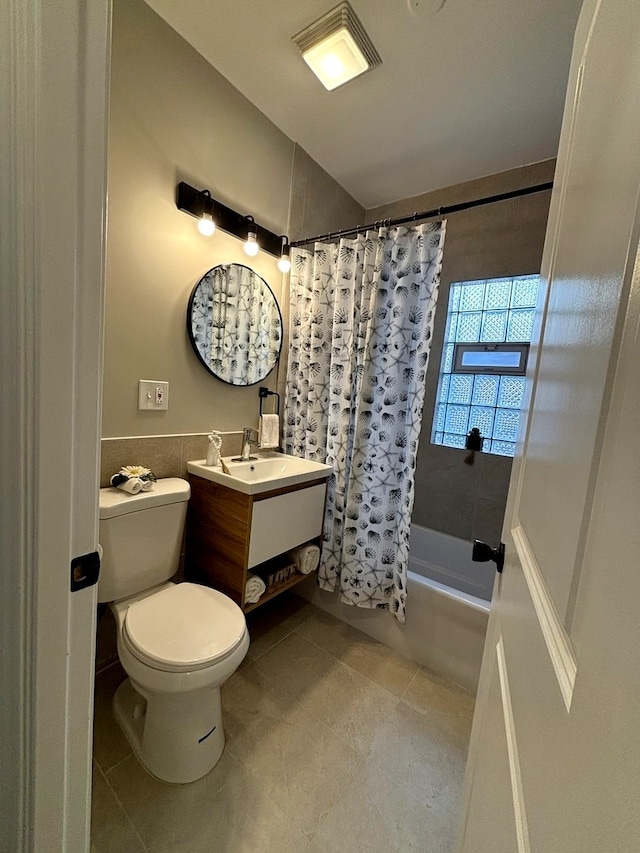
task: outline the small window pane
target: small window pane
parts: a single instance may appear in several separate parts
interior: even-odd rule
[[[457,327],[456,340],[459,342],[478,342],[480,337],[480,331],[482,319],[482,315],[479,311],[472,313],[460,313]]]
[[[474,378],[474,386],[472,400],[473,404],[495,407],[499,388],[500,377],[477,374]]]
[[[486,286],[485,301],[484,306],[485,310],[508,308],[511,294],[511,280],[497,280],[487,282]]]
[[[528,346],[522,345],[497,344],[493,345],[458,344],[454,352],[453,372],[463,372],[524,373]]]
[[[458,404],[470,404],[473,385],[473,374],[463,375],[454,374],[451,377],[449,392],[448,402]]]
[[[478,282],[476,283],[463,285],[461,290],[460,311],[478,311],[482,310],[484,304],[485,282]]]
[[[445,430],[450,433],[462,434],[466,437],[469,413],[469,407],[460,405],[448,405],[445,420]]]
[[[448,392],[450,380],[450,374],[443,374],[441,377],[440,387],[438,397],[438,401],[446,401],[448,397]]]
[[[509,456],[513,457],[515,454],[515,443],[492,440],[491,445],[491,452],[500,455]]]
[[[436,432],[432,440],[432,443],[438,444],[442,444],[443,442],[443,433],[441,432]]]
[[[535,310],[533,309],[511,311],[508,325],[507,338],[507,342],[523,342],[531,340]]]
[[[436,408],[435,416],[434,421],[434,430],[441,432],[444,430],[446,409],[446,404],[439,404]]]
[[[482,342],[504,342],[506,336],[507,320],[508,312],[506,311],[487,311],[483,312],[483,316],[480,340]]]
[[[460,302],[460,294],[462,286],[458,284],[453,284],[450,289],[449,310],[452,312],[456,312],[459,310]]]
[[[527,277],[529,278],[515,279],[513,283],[511,307],[516,308],[535,307],[537,303],[537,297],[539,286],[539,277]]]
[[[444,432],[442,444],[448,446],[458,448],[465,448],[465,435],[457,435],[446,433]]]
[[[503,376],[500,380],[500,387],[498,401],[498,407],[521,409],[522,405],[525,386],[525,377],[517,377]]]
[[[493,435],[497,440],[509,442],[516,442],[520,416],[520,412],[515,410],[498,409],[496,413],[494,430]]]
[[[454,344],[446,344],[444,348],[444,353],[442,369],[444,373],[451,373],[452,369],[453,360]]]
[[[445,334],[445,341],[456,341],[456,334],[459,314],[453,312],[449,317]]]
[[[480,430],[481,434],[486,437],[491,435],[493,430],[494,416],[495,408],[472,406],[469,419],[469,429],[476,427]]]

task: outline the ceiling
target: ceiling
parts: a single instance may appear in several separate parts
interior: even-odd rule
[[[573,34],[582,0],[448,0],[437,14],[428,14],[441,0],[350,0],[383,60],[382,65],[331,92],[326,91],[307,67],[290,38],[337,4],[338,0],[179,0],[146,0],[150,6],[291,139],[298,143],[366,208],[554,157],[557,149]],[[415,15],[409,6],[424,10]]]

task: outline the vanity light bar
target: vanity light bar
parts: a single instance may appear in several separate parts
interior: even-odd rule
[[[243,242],[247,239],[247,226],[249,218],[256,233],[260,249],[278,258],[281,257],[283,244],[282,237],[254,222],[251,217],[243,215],[212,198],[208,191],[198,190],[184,182],[180,182],[177,187],[177,195],[176,204],[179,209],[197,218],[202,218],[204,212],[212,215],[216,227],[238,238]]]

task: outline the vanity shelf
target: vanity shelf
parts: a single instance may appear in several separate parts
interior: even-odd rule
[[[245,603],[245,587],[248,573],[264,574],[274,570],[273,566],[284,566],[291,561],[286,558],[287,552],[299,545],[311,543],[320,545],[328,471],[310,481],[249,494],[190,472],[191,497],[188,505],[185,554],[185,577],[189,580],[216,588],[226,594],[247,612],[304,580],[308,575],[296,574],[275,588],[266,590],[257,603]]]
[[[272,587],[267,586],[266,590],[257,602],[253,603],[246,602],[243,606],[243,611],[248,612],[269,601],[281,593],[291,589],[304,580],[313,575],[303,575],[297,572],[285,581]],[[259,575],[265,579],[266,572],[261,570],[261,567],[257,567],[252,573]],[[320,544],[319,541],[315,541],[308,544]],[[283,558],[282,565],[286,564]],[[274,570],[270,568],[269,571]]]

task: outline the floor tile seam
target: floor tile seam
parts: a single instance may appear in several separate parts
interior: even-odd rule
[[[337,737],[340,741],[356,753],[359,757],[365,757],[367,752],[364,752],[343,736],[338,729],[326,721],[317,716],[312,712],[307,712],[306,718],[311,720],[314,724],[323,726],[329,730],[333,736]],[[278,687],[286,696],[292,699],[296,703],[300,701],[300,697],[290,692],[284,687]],[[399,699],[395,695],[385,691],[397,701],[391,710],[395,711],[399,704]],[[269,676],[257,667],[255,668],[265,677]],[[375,682],[371,682],[375,686],[379,686]]]
[[[426,718],[433,717],[437,720],[442,719],[454,719],[459,720],[464,719],[466,715],[453,712],[445,711],[434,708],[431,708],[424,710],[414,705],[405,699],[400,699],[400,703],[408,709],[417,713]]]
[[[404,700],[404,697],[416,678],[418,674],[423,668],[418,664],[418,666],[416,670],[413,674],[400,697],[401,701]]]
[[[364,754],[347,740],[327,722],[319,717],[312,711],[303,712],[301,709],[298,709],[303,719],[310,722],[316,726],[320,726],[326,729],[332,736],[337,738],[340,742],[354,752],[360,759]],[[291,699],[293,703],[297,704],[300,698],[294,694],[289,692],[283,687],[277,686],[276,690],[282,692],[287,699]],[[230,754],[237,761],[242,761],[243,759],[232,751]],[[262,676],[267,677],[257,666],[257,670]],[[253,661],[249,666],[253,665]]]
[[[315,618],[319,613],[323,612],[319,608],[315,608],[315,612],[312,613],[308,616],[294,628],[291,630],[293,631]]]
[[[145,853],[150,853],[149,849],[143,840],[134,822],[126,808],[114,789],[106,775],[106,774],[101,771],[104,780],[116,801],[121,809],[140,844]],[[118,763],[122,764],[125,759]]]
[[[100,767],[101,771],[106,778],[113,771],[120,767],[121,764],[134,754],[131,748],[128,753],[120,759],[113,765],[107,769],[104,769],[99,763],[96,758],[96,761]]]
[[[284,635],[279,639],[274,642],[270,647],[259,653],[256,657],[251,659],[247,664],[248,666],[254,663],[259,660],[278,646],[282,642],[293,633],[295,629],[291,629],[288,633]]]
[[[331,656],[335,660],[351,671],[355,673],[386,692],[395,699],[399,701],[401,697],[391,691],[359,670],[353,667],[342,659],[313,640],[301,634],[297,635],[321,651]],[[297,633],[296,629],[291,633]]]
[[[94,679],[96,679],[100,676],[104,675],[104,673],[111,669],[120,663],[119,658],[115,657],[114,659],[96,669],[94,675]]]
[[[407,685],[400,697],[401,700],[410,707],[419,712],[424,713],[418,708],[412,705],[407,701],[406,696],[413,682],[417,677],[419,672],[423,671],[423,667],[419,666]],[[462,688],[469,697],[474,699],[475,704],[475,696],[470,692]],[[466,714],[461,714],[456,712],[453,716],[460,717],[466,716]],[[449,712],[439,712],[435,709],[431,709],[436,713],[441,713],[449,715]]]

